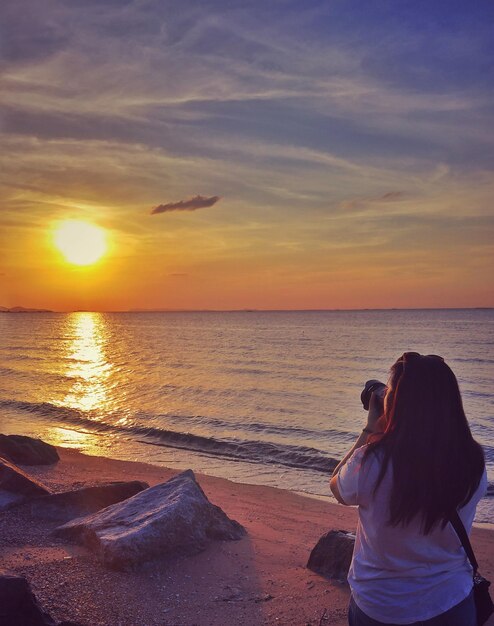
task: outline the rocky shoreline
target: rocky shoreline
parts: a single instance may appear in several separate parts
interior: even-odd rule
[[[356,522],[356,510],[300,496],[281,489],[235,484],[222,479],[169,470],[149,465],[87,456],[72,450],[58,449],[25,438],[0,436],[0,553],[3,573],[0,588],[11,603],[0,603],[1,626],[47,626],[77,624],[84,626],[199,626],[236,624],[250,626],[279,624],[312,626],[345,625],[349,593],[344,580],[351,552],[352,535],[335,531],[354,531]],[[472,535],[485,577],[493,579],[494,533],[477,527]],[[39,617],[7,617],[7,611],[19,611],[19,605],[31,611],[36,604]],[[13,601],[13,584],[26,597],[17,607]]]

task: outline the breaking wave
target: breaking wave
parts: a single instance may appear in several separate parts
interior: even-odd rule
[[[11,400],[0,400],[0,407],[24,411],[53,419],[65,423],[86,428],[96,434],[113,433],[134,437],[143,443],[182,449],[209,455],[256,463],[278,464],[288,467],[331,473],[339,461],[326,455],[316,448],[251,440],[237,440],[230,438],[221,439],[155,427],[113,424],[102,421],[95,414],[48,403],[35,403]]]

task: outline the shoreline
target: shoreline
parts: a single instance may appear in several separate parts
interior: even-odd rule
[[[232,489],[236,486],[245,487],[253,487],[261,489],[272,490],[278,491],[286,494],[317,501],[331,506],[356,511],[356,507],[345,507],[337,503],[336,499],[332,495],[329,488],[329,476],[328,479],[328,495],[321,495],[313,493],[294,490],[284,487],[237,481],[230,478],[215,476],[193,470],[196,476],[202,484],[203,481],[217,481],[229,483]],[[74,452],[85,457],[94,457],[106,460],[139,465],[156,470],[158,469],[166,472],[170,472],[170,477],[184,471],[183,469],[173,468],[163,465],[154,464],[149,462],[134,460],[120,459],[113,457],[108,457],[98,454],[91,454],[77,450],[79,449],[60,446],[55,446],[59,452],[66,451]],[[487,530],[494,531],[494,522],[474,521],[472,527]]]
[[[32,518],[20,509],[12,509],[0,514],[0,554],[4,568],[25,575],[42,606],[57,620],[75,620],[86,626],[133,626],[137,624],[168,626],[226,626],[232,624],[253,626],[282,624],[288,626],[318,626],[326,609],[327,618],[321,623],[347,626],[348,585],[329,581],[305,568],[310,552],[320,537],[331,529],[354,531],[357,519],[356,509],[276,487],[235,483],[225,478],[196,474],[197,480],[212,503],[221,507],[228,516],[244,525],[248,535],[239,541],[213,543],[203,553],[190,557],[174,557],[144,565],[134,572],[117,572],[103,568],[91,552],[82,547],[54,538],[51,533],[55,523]],[[59,447],[60,461],[52,466],[23,467],[25,471],[55,491],[119,480],[144,480],[151,485],[167,480],[181,471],[136,461],[126,461],[84,454],[76,450]],[[494,529],[475,526],[472,541],[484,576],[492,580],[494,576]]]
[[[216,457],[216,463],[221,462],[225,468],[230,466],[233,471],[225,471],[215,474],[213,468],[204,467],[202,452],[180,448],[161,446],[145,441],[132,441],[133,453],[129,452],[130,448],[121,442],[111,450],[112,456],[105,456],[110,450],[91,441],[93,437],[99,437],[100,433],[82,431],[70,425],[55,424],[51,426],[49,422],[43,424],[32,422],[19,422],[12,418],[6,421],[4,416],[3,430],[4,434],[20,434],[39,438],[62,450],[75,450],[92,457],[99,457],[126,462],[148,465],[157,468],[179,472],[192,467],[197,475],[220,478],[231,481],[234,485],[250,485],[278,489],[304,497],[332,504],[337,504],[329,489],[329,474],[324,476],[320,472],[320,484],[316,484],[317,491],[307,488],[287,487],[269,483],[273,481],[234,474],[237,461],[227,457]],[[474,520],[474,527],[494,529],[494,522],[489,521],[489,514],[494,506],[494,496],[484,496],[476,515],[480,520]],[[172,464],[169,459],[151,458],[147,462],[142,460],[146,448],[155,449],[167,449],[170,454],[175,453]],[[304,470],[280,465],[277,470],[280,482],[285,479],[298,481],[297,473],[303,474]],[[70,435],[66,446],[62,441],[62,436],[52,437],[53,428],[66,433],[74,433],[88,438],[85,443],[70,440]],[[140,447],[140,453],[135,453],[136,445]],[[493,484],[491,476],[489,484]],[[486,512],[482,508],[489,507]]]

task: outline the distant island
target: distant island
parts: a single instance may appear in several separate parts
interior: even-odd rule
[[[465,310],[490,311],[494,310],[494,307],[457,307],[423,308],[387,308],[375,309],[371,308],[351,309],[262,309],[254,308],[232,309],[200,309],[168,308],[137,308],[122,310],[103,310],[77,309],[62,311],[56,311],[48,309],[38,308],[31,308],[19,306],[9,307],[0,306],[0,313],[58,313],[62,314],[83,313],[108,313],[117,314],[150,313],[296,313],[353,312],[357,313],[372,312],[426,311],[461,311]]]
[[[17,306],[9,308],[0,306],[0,313],[53,313],[53,311],[46,309],[27,308],[21,306]]]

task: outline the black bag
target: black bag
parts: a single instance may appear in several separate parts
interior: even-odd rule
[[[450,521],[458,536],[473,568],[473,586],[474,598],[477,614],[477,625],[482,626],[494,612],[494,604],[490,596],[489,591],[490,582],[481,576],[478,572],[478,565],[466,531],[457,512],[451,517]]]

